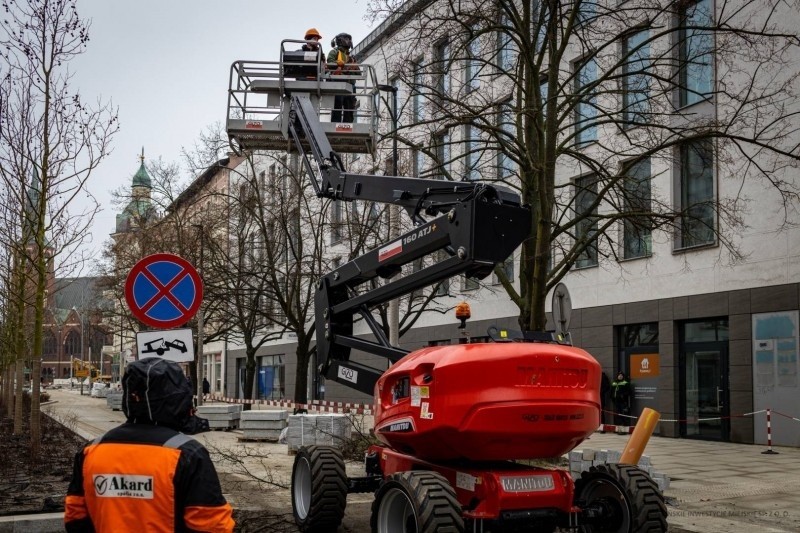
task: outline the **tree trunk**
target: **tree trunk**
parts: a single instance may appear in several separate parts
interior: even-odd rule
[[[22,435],[24,418],[23,407],[24,404],[23,399],[24,365],[24,361],[18,358],[15,364],[15,381],[16,381],[14,389],[15,393],[14,404],[14,415],[13,434],[17,436]]]
[[[6,368],[5,374],[4,397],[6,410],[4,415],[8,419],[12,419],[14,410],[14,384],[15,366],[9,363]]]
[[[256,366],[255,355],[255,349],[247,346],[246,351],[247,358],[246,363],[246,371],[244,397],[246,399],[253,399]]]
[[[296,379],[294,395],[294,399],[295,403],[304,404],[308,403],[308,397],[307,393],[308,383],[308,370],[309,356],[307,350],[302,350],[298,347],[296,352],[297,362]]]
[[[37,357],[33,357],[32,363],[31,382],[31,403],[30,426],[31,437],[30,446],[32,459],[36,459],[39,456],[41,444],[40,392],[41,362]]]

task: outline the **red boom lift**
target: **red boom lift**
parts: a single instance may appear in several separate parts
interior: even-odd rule
[[[295,459],[292,477],[292,498],[295,521],[304,532],[336,531],[344,515],[347,493],[375,492],[371,521],[372,532],[386,533],[554,531],[557,527],[576,532],[666,532],[665,500],[648,474],[632,465],[599,465],[574,482],[566,470],[528,465],[522,461],[556,457],[576,447],[599,426],[601,369],[597,361],[584,350],[555,342],[550,334],[489,331],[495,342],[431,347],[409,353],[391,345],[369,311],[375,306],[461,273],[482,279],[511,254],[529,234],[531,214],[514,192],[496,185],[399,177],[349,174],[338,152],[370,152],[376,131],[377,102],[373,70],[368,64],[344,77],[328,73],[320,54],[288,51],[285,45],[304,41],[283,41],[279,63],[236,61],[231,68],[227,129],[234,150],[283,149],[300,154],[318,196],[346,201],[363,200],[403,206],[417,226],[392,242],[354,259],[319,280],[315,301],[317,354],[320,372],[327,378],[375,396],[375,434],[382,444],[370,447],[365,460],[366,476],[347,477],[341,455],[334,447],[302,447]],[[335,95],[355,95],[360,103],[356,124],[325,123]],[[406,276],[398,276],[403,265],[444,249],[448,258]],[[389,359],[393,365],[385,371],[349,358],[353,349]],[[353,320],[357,313],[371,329],[375,342],[353,336]],[[370,284],[376,277],[385,280],[381,285]]]

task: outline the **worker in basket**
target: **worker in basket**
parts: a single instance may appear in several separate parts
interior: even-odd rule
[[[316,28],[309,28],[304,35],[304,40],[307,42],[300,48],[304,51],[310,51],[315,52],[320,49],[320,41],[322,37]]]
[[[352,38],[350,34],[344,33],[338,33],[331,42],[332,48],[327,57],[327,65],[332,74],[339,75],[359,75],[360,71],[355,60],[352,56],[350,52],[352,48]],[[342,122],[349,123],[354,122],[355,114],[355,110],[358,106],[357,98],[353,95],[336,95],[334,101],[334,108],[331,114],[331,122],[338,123]],[[355,91],[355,82],[352,81],[353,91]]]

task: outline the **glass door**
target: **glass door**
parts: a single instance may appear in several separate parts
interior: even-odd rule
[[[685,343],[683,347],[682,360],[682,417],[681,432],[684,437],[692,437],[704,439],[725,441],[729,439],[729,416],[728,364],[727,342],[708,342],[704,343]]]

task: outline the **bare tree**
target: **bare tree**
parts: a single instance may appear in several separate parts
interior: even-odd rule
[[[83,257],[76,251],[88,234],[88,228],[98,207],[87,188],[87,181],[98,164],[108,155],[110,139],[117,129],[116,112],[101,102],[95,109],[83,103],[79,94],[71,90],[67,63],[85,50],[88,39],[88,24],[79,17],[74,0],[27,0],[6,2],[3,28],[0,34],[0,53],[8,69],[0,82],[6,86],[2,93],[8,98],[2,102],[0,155],[3,180],[11,184],[33,177],[20,204],[27,206],[24,222],[32,227],[26,260],[34,274],[32,316],[32,376],[31,442],[33,455],[37,455],[40,443],[39,408],[39,372],[43,338],[42,331],[48,270],[55,256],[61,255],[67,268],[81,266]]]
[[[181,165],[158,158],[142,164],[139,172],[146,172],[150,182],[147,187],[122,187],[114,192],[114,203],[121,211],[118,231],[106,245],[102,270],[105,277],[105,287],[115,299],[116,320],[121,335],[129,335],[132,342],[134,332],[141,330],[141,326],[129,311],[124,294],[124,284],[133,266],[145,256],[156,253],[175,253],[196,266],[202,266],[204,238],[199,229],[213,233],[224,219],[222,210],[208,209],[206,205],[216,195],[204,189],[203,180],[226,165],[221,161],[206,166],[191,181],[183,177],[184,171]],[[218,311],[227,301],[210,298],[207,291],[203,302],[204,323],[204,343],[211,342],[225,335],[224,323],[217,318]],[[196,360],[190,363],[190,374],[195,376],[202,363]],[[187,327],[198,328],[198,316],[188,322]],[[197,378],[198,397],[201,393],[202,380]],[[203,268],[201,273],[208,284],[209,274]]]
[[[570,270],[651,255],[653,241],[681,250],[715,245],[733,262],[742,259],[735,235],[743,228],[749,194],[766,187],[790,224],[798,201],[798,184],[791,176],[798,166],[797,121],[798,58],[797,4],[778,0],[667,1],[641,0],[627,2],[482,0],[371,1],[372,15],[389,17],[389,34],[371,55],[386,63],[389,78],[396,78],[408,96],[402,109],[401,143],[430,160],[423,174],[450,179],[497,181],[516,188],[531,211],[531,233],[522,246],[517,286],[500,267],[495,272],[518,309],[522,329],[545,329],[545,296]]]

